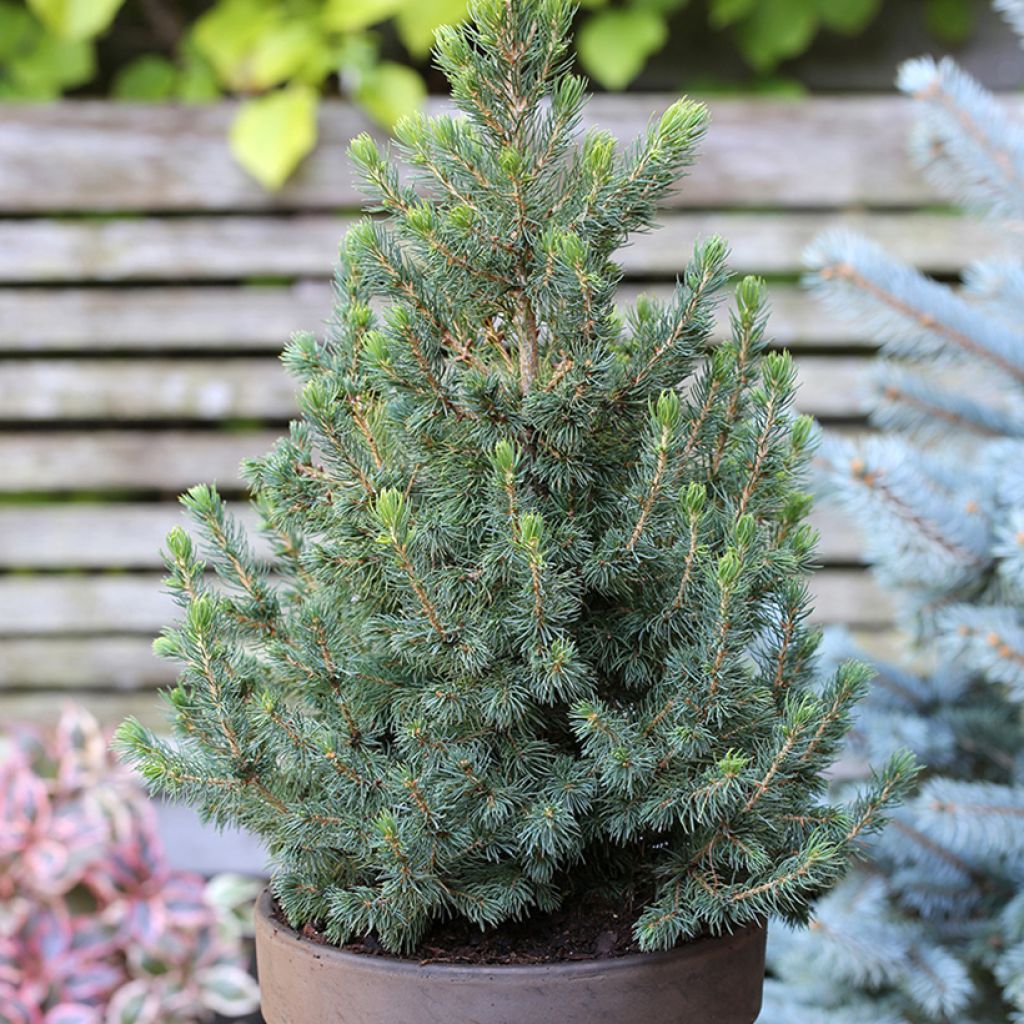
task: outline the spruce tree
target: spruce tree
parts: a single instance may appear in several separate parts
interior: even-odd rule
[[[814,436],[810,420],[793,415],[794,368],[788,355],[767,350],[764,285],[750,278],[738,284],[731,341],[711,344],[713,302],[726,277],[726,245],[716,237],[698,244],[670,300],[642,299],[623,316],[614,303],[622,272],[611,256],[631,234],[651,227],[658,204],[691,160],[708,118],[702,105],[679,100],[625,150],[605,130],[578,134],[585,85],[568,70],[572,7],[564,0],[479,0],[467,25],[438,32],[436,54],[459,114],[405,119],[395,131],[406,172],[367,135],[350,146],[374,214],[350,229],[341,247],[334,313],[325,339],[295,336],[282,359],[301,384],[301,416],[272,451],[245,470],[277,559],[265,566],[213,488],[197,486],[182,499],[200,531],[201,548],[178,528],[167,539],[169,582],[185,613],[157,642],[157,651],[182,663],[180,682],[168,695],[177,739],[169,742],[128,721],[118,741],[158,791],[194,803],[208,819],[253,830],[274,859],[273,891],[292,925],[315,921],[334,942],[373,932],[388,950],[409,951],[434,922],[453,916],[492,926],[613,885],[634,894],[638,944],[652,950],[778,915],[799,922],[816,896],[832,885],[910,771],[900,756],[849,806],[821,803],[823,769],[833,761],[867,681],[862,665],[843,665],[823,689],[814,687],[815,645],[804,578],[815,559],[803,479]]]
[[[819,906],[811,932],[775,935],[769,951],[778,982],[770,984],[764,1018],[768,1024],[946,1024],[1001,1024],[1024,1021],[1024,718],[1024,307],[1024,266],[1012,249],[967,268],[962,291],[923,276],[864,239],[832,235],[816,243],[811,283],[833,310],[872,325],[882,343],[872,416],[880,434],[855,445],[833,438],[822,449],[829,482],[837,497],[862,526],[876,575],[896,597],[913,667],[885,664],[854,725],[854,758],[882,755],[897,746],[912,748],[927,768],[922,787],[870,850],[870,859]],[[900,86],[921,105],[913,151],[932,181],[973,210],[1003,220],[1024,215],[1024,131],[1002,106],[948,59],[911,61],[900,70]],[[1024,3],[1003,1],[1000,8],[1024,30]],[[837,636],[834,647],[849,655],[852,645]]]

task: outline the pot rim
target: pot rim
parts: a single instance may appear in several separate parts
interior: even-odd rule
[[[765,930],[766,924],[749,925],[719,936],[708,936],[688,942],[669,950],[646,953],[631,953],[622,956],[560,961],[535,964],[476,964],[426,963],[387,954],[367,954],[350,952],[330,944],[316,942],[303,936],[275,914],[271,889],[267,885],[256,902],[255,913],[258,927],[262,923],[269,931],[268,940],[298,946],[304,954],[320,961],[334,961],[340,967],[389,974],[420,975],[424,973],[444,974],[452,980],[494,974],[510,978],[548,977],[554,974],[577,974],[604,973],[631,970],[642,964],[653,964],[671,960],[694,960],[721,952],[721,944],[732,939],[752,938]]]

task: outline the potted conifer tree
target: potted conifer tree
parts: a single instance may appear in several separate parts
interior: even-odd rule
[[[439,32],[436,53],[463,116],[406,119],[396,131],[409,178],[365,136],[351,150],[377,213],[350,230],[342,246],[334,315],[326,340],[296,336],[283,359],[303,383],[300,421],[247,475],[278,556],[271,575],[213,489],[198,486],[185,497],[220,583],[208,585],[204,562],[182,529],[168,536],[169,580],[185,614],[156,644],[184,668],[170,696],[177,738],[168,742],[128,721],[119,742],[157,790],[194,803],[213,822],[241,824],[263,838],[275,864],[271,887],[256,910],[263,1011],[269,1024],[425,1024],[442,1021],[750,1024],[759,1013],[765,924],[772,914],[800,922],[912,773],[897,757],[853,806],[823,804],[822,774],[840,747],[866,671],[851,663],[820,687],[814,683],[815,633],[805,624],[814,541],[802,488],[813,424],[791,412],[795,376],[789,356],[766,350],[764,286],[751,278],[738,285],[730,342],[711,345],[712,301],[726,277],[723,241],[700,243],[670,299],[617,313],[615,248],[653,222],[656,206],[691,159],[707,120],[703,106],[680,100],[623,153],[603,130],[576,137],[585,92],[567,68],[572,7],[564,0],[479,0],[467,25]]]

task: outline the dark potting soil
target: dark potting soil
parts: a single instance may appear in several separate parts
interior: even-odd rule
[[[632,935],[636,912],[607,902],[592,900],[569,905],[549,914],[538,915],[483,930],[464,919],[454,920],[436,925],[412,953],[402,959],[427,964],[526,965],[620,957],[640,951]],[[365,955],[390,956],[372,935],[361,940],[348,943],[341,947],[346,951]],[[309,940],[325,944],[330,943],[316,927],[308,923],[301,932]]]

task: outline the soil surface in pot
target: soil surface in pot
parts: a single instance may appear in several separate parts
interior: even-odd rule
[[[641,952],[631,933],[637,915],[634,910],[591,898],[568,905],[552,913],[536,915],[483,930],[462,918],[436,925],[412,953],[402,959],[420,963],[494,965],[526,965],[620,957]],[[366,955],[391,956],[372,935],[340,947],[346,951]],[[330,941],[311,923],[302,928],[303,937],[328,946]],[[275,903],[275,915],[284,927],[288,926]]]

